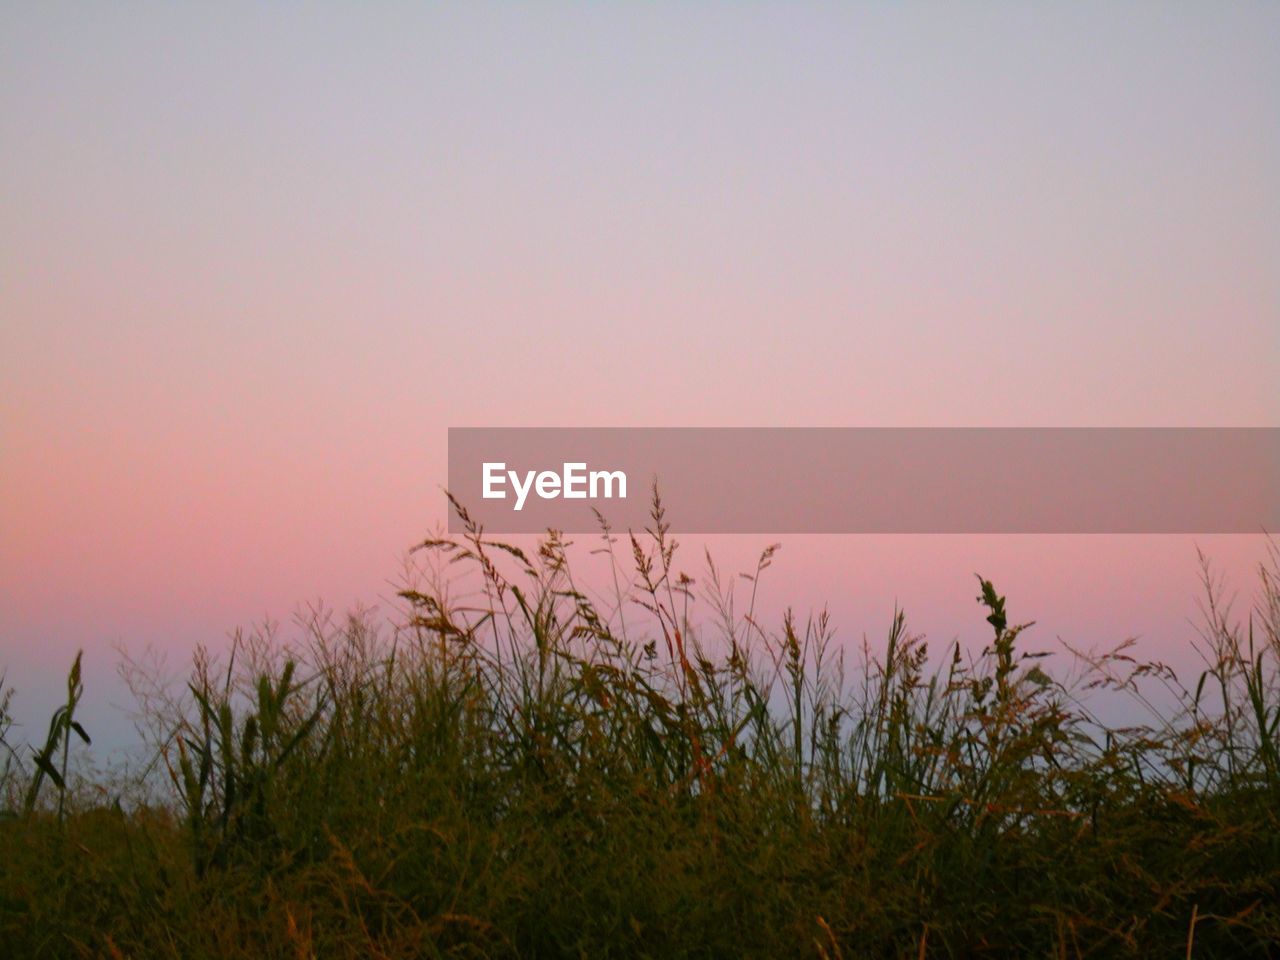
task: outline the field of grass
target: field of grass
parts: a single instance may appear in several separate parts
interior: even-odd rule
[[[93,778],[75,775],[86,732],[75,717],[82,684],[77,663],[45,744],[19,745],[0,715],[0,955],[17,958],[804,957],[1280,957],[1280,601],[1273,550],[1252,609],[1236,618],[1210,595],[1204,606],[1204,673],[1182,682],[1164,665],[1135,662],[1126,646],[1105,654],[1033,652],[1014,605],[980,579],[975,614],[991,624],[985,652],[929,651],[898,614],[883,645],[838,656],[823,616],[758,624],[752,597],[773,550],[749,577],[725,578],[709,562],[696,584],[681,574],[659,507],[645,535],[598,540],[615,577],[605,598],[579,592],[564,543],[552,535],[533,556],[472,533],[421,545],[427,575],[404,590],[405,616],[388,625],[365,613],[338,620],[315,616],[291,643],[263,633],[239,637],[229,657],[199,654],[185,689],[170,689],[142,670],[131,673],[155,761],[149,772]],[[1110,730],[1093,715],[1094,704],[1121,697],[1149,720]]]

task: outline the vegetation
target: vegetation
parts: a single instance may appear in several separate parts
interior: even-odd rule
[[[483,957],[1280,957],[1280,600],[1274,553],[1262,573],[1260,601],[1241,624],[1208,591],[1203,673],[1186,689],[1165,665],[1136,663],[1128,646],[1100,655],[1072,650],[1072,679],[1056,679],[990,582],[977,583],[992,642],[973,658],[957,646],[934,658],[897,612],[884,645],[847,670],[824,617],[785,617],[775,632],[756,623],[755,587],[775,548],[741,582],[723,578],[710,559],[700,586],[675,568],[676,548],[656,501],[652,527],[640,538],[604,534],[599,551],[613,575],[608,599],[590,596],[573,577],[566,543],[551,533],[534,554],[469,533],[420,545],[421,575],[404,589],[405,615],[389,629],[370,614],[308,618],[301,640],[284,643],[270,631],[240,636],[224,660],[201,651],[181,696],[136,669],[131,674],[156,754],[152,776],[127,783],[77,781],[67,762],[78,738],[79,660],[43,749],[15,745],[1,707],[0,951],[12,957],[334,958]],[[1089,708],[1098,693],[1152,704],[1157,689],[1175,706],[1139,725],[1108,729]]]

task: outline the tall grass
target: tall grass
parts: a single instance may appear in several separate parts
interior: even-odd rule
[[[0,824],[0,949],[18,957],[812,956],[816,957],[1125,956],[1268,957],[1280,955],[1280,604],[1274,552],[1262,572],[1258,605],[1237,622],[1207,571],[1202,674],[1186,688],[1166,665],[1137,662],[1129,645],[1098,655],[1075,650],[1065,675],[1050,668],[993,584],[978,578],[975,603],[991,630],[988,646],[971,657],[957,644],[934,654],[895,611],[883,646],[843,654],[825,615],[784,617],[775,630],[760,624],[754,597],[777,548],[766,549],[752,574],[730,580],[709,560],[697,583],[676,567],[678,549],[656,500],[651,527],[640,536],[601,535],[609,595],[597,596],[574,577],[568,544],[552,533],[532,553],[468,532],[422,543],[401,616],[388,628],[366,611],[341,620],[316,612],[291,643],[269,631],[239,636],[225,659],[199,652],[186,690],[166,695],[135,673],[163,789],[150,803],[110,803],[102,784],[74,784],[67,767],[79,694],[79,662],[43,749],[19,750],[0,720],[10,816]],[[1125,696],[1150,716],[1125,728],[1107,727],[1090,710],[1099,697]]]

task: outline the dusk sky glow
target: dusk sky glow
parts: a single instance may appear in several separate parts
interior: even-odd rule
[[[403,551],[445,521],[446,430],[451,426],[1276,426],[1280,417],[1280,6],[1263,4],[882,5],[535,5],[104,5],[5,4],[0,9],[0,665],[16,689],[22,740],[38,737],[75,650],[86,649],[88,726],[118,731],[114,644],[162,650],[180,667],[195,645],[319,597],[337,608],[390,596]],[[769,612],[829,606],[842,639],[882,635],[897,601],[931,638],[985,638],[972,572],[991,577],[1048,646],[1057,635],[1089,647],[1139,633],[1155,655],[1188,662],[1200,545],[1247,598],[1263,536],[808,536],[786,538],[763,595]],[[747,569],[769,536],[708,538],[724,568]],[[690,573],[701,573],[701,537],[686,544]]]

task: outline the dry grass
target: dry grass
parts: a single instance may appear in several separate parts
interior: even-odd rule
[[[6,816],[0,823],[0,945],[13,957],[787,957],[1153,956],[1268,957],[1280,955],[1279,603],[1273,554],[1254,611],[1237,624],[1207,578],[1205,672],[1186,688],[1167,666],[1135,662],[1130,647],[1080,659],[1069,683],[1024,648],[1023,633],[990,583],[978,584],[992,643],[977,659],[955,647],[934,658],[897,613],[884,646],[847,671],[824,618],[785,618],[775,632],[757,623],[753,592],[773,549],[744,581],[727,581],[709,560],[700,586],[676,570],[676,548],[656,503],[651,530],[620,543],[607,529],[599,545],[614,570],[610,597],[592,597],[574,579],[566,545],[551,534],[534,556],[470,533],[420,545],[426,575],[406,586],[404,617],[388,628],[366,612],[340,622],[316,614],[292,644],[263,633],[241,637],[225,661],[200,653],[185,692],[166,692],[135,674],[157,756],[150,803],[111,802],[123,785],[68,783],[80,677],[75,675],[41,752],[3,743]],[[1087,709],[1092,697],[1125,695],[1150,706],[1154,689],[1179,705],[1129,729],[1106,729]]]

